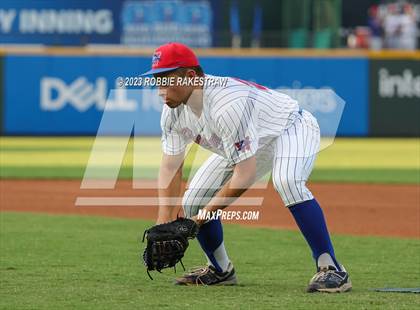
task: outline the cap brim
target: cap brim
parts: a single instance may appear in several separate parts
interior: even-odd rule
[[[170,71],[180,68],[178,67],[172,67],[168,68],[160,68],[152,69],[140,75],[141,76],[156,74]]]

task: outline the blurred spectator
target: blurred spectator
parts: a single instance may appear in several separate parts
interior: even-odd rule
[[[384,18],[385,44],[385,48],[398,49],[416,49],[417,33],[416,17],[413,9],[411,5],[407,3],[402,6],[396,3],[393,3],[388,5],[386,14]]]
[[[375,5],[369,9],[369,11],[368,26],[370,31],[370,38],[369,47],[374,50],[377,50],[382,49],[383,45],[382,40],[383,42],[383,32],[382,23],[378,13],[378,7]]]
[[[399,48],[404,49],[415,50],[417,43],[417,32],[416,17],[414,13],[413,7],[409,4],[404,4],[404,12],[403,16],[401,20],[401,31],[400,44]]]
[[[385,47],[392,49],[397,49],[398,47],[401,34],[401,20],[402,14],[398,13],[396,4],[389,4],[387,8],[387,13],[384,19],[385,42]]]

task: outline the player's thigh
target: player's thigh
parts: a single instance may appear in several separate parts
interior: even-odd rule
[[[312,194],[306,186],[306,182],[313,168],[317,153],[319,149],[320,140],[319,129],[315,119],[309,114],[299,118],[295,123],[280,136],[276,139],[276,150],[273,163],[273,170],[272,175],[274,187],[279,193],[286,206],[290,206],[297,203],[308,200],[313,198]]]
[[[204,207],[216,194],[220,189],[230,178],[233,172],[233,167],[229,165],[228,161],[219,155],[213,153],[198,170],[194,176],[185,193],[182,201],[185,217],[191,217],[197,214],[199,209]]]

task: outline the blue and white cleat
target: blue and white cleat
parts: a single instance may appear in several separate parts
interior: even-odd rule
[[[352,289],[352,285],[348,274],[342,265],[341,267],[342,271],[338,271],[334,266],[324,267],[318,268],[318,272],[314,275],[309,284],[306,292],[317,292],[340,293],[347,292]]]
[[[237,280],[234,269],[232,264],[229,264],[227,271],[223,272],[219,272],[212,266],[207,266],[196,269],[175,280],[175,285],[198,285],[196,286],[205,285],[237,285]]]

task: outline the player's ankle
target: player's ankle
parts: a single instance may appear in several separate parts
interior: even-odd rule
[[[318,257],[317,261],[317,265],[319,268],[331,266],[335,267],[339,272],[341,270],[340,266],[336,260],[332,258],[332,257],[329,253],[325,252]]]

